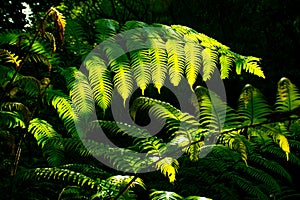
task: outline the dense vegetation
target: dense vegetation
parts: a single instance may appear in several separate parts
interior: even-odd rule
[[[173,1],[150,1],[148,6],[142,1],[124,1],[120,0],[78,3],[66,1],[44,12],[38,12],[41,7],[29,1],[34,11],[33,24],[26,28],[15,28],[21,24],[3,24],[7,29],[0,32],[0,145],[1,198],[8,199],[209,199],[298,199],[300,195],[298,188],[299,181],[300,155],[299,117],[300,93],[296,85],[286,77],[268,82],[271,88],[277,88],[277,96],[271,97],[250,84],[231,87],[243,89],[239,91],[231,90],[228,104],[219,84],[211,88],[212,82],[223,84],[222,80],[240,82],[240,77],[250,80],[269,80],[262,69],[261,59],[254,56],[245,56],[233,51],[227,46],[208,36],[184,25],[173,25],[169,22],[175,19],[176,10],[170,16],[164,15],[171,7]],[[161,124],[160,129],[153,132],[152,127]],[[156,23],[158,18],[167,25]],[[185,104],[191,105],[189,110],[184,109]],[[130,3],[136,3],[135,8]],[[190,25],[189,19],[185,25]]]

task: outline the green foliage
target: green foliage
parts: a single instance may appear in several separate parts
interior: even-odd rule
[[[121,23],[111,19],[97,19],[93,21],[95,37],[91,39],[78,19],[66,20],[56,8],[52,7],[45,14],[34,35],[16,32],[0,33],[1,57],[1,93],[0,117],[1,137],[16,136],[18,144],[17,151],[11,150],[14,155],[11,177],[17,185],[12,185],[14,196],[27,190],[25,186],[30,186],[28,199],[37,199],[39,192],[57,199],[202,199],[206,196],[215,199],[235,199],[246,198],[265,199],[282,197],[285,192],[284,187],[291,187],[291,191],[287,190],[290,196],[300,195],[293,191],[294,175],[300,166],[299,151],[299,91],[286,77],[279,81],[277,102],[274,111],[259,90],[250,85],[245,86],[238,100],[239,105],[237,109],[231,107],[215,93],[198,84],[199,76],[204,81],[209,81],[219,69],[221,79],[229,78],[232,70],[241,75],[242,70],[264,78],[259,58],[240,55],[231,51],[228,47],[213,39],[188,27],[177,25],[148,24],[137,21],[129,21]],[[183,112],[177,104],[164,98],[165,85],[168,80],[175,86],[179,86],[184,77],[197,98],[193,104],[197,113]],[[115,88],[123,100],[123,107],[129,107],[130,116],[136,124],[113,120],[111,104]],[[149,118],[165,122],[159,132],[155,135],[146,127],[139,127],[139,123]],[[48,66],[48,70],[41,75],[35,72],[40,64]],[[132,30],[136,28],[141,28],[127,37],[117,34]],[[95,44],[106,41],[91,54],[86,55]],[[52,28],[48,23],[49,17],[53,17],[53,33],[47,31]],[[110,169],[97,160],[107,161],[114,169]],[[20,158],[21,149],[25,149],[26,154],[25,161]],[[132,96],[135,84],[141,89]],[[81,70],[72,66],[78,66],[85,57]],[[14,149],[15,141],[6,143]],[[95,120],[91,117],[94,113],[101,119]],[[46,73],[49,77],[45,84],[43,77]],[[112,143],[105,141],[104,134]],[[5,166],[0,160],[1,170]],[[56,53],[58,49],[67,52]],[[65,38],[65,46],[60,45]],[[30,153],[36,153],[32,159]],[[49,40],[49,46],[44,40]]]

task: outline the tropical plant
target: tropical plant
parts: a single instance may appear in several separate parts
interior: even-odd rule
[[[1,75],[1,104],[0,115],[1,137],[6,138],[4,147],[8,147],[10,154],[14,156],[14,163],[10,167],[12,199],[27,196],[28,200],[45,198],[52,199],[199,199],[203,196],[215,199],[227,199],[252,198],[267,199],[271,197],[284,198],[284,193],[297,198],[294,175],[299,175],[294,171],[300,167],[299,152],[299,91],[286,77],[278,83],[278,97],[274,107],[269,105],[259,90],[247,84],[240,95],[238,108],[232,108],[217,94],[200,85],[201,81],[207,81],[217,74],[218,78],[224,79],[230,77],[230,70],[234,69],[238,75],[243,71],[265,77],[259,65],[260,59],[250,56],[242,56],[233,52],[229,48],[213,39],[190,28],[178,25],[168,26],[160,24],[149,25],[138,21],[129,21],[121,25],[116,21],[107,19],[99,19],[95,21],[95,41],[100,44],[90,55],[88,50],[96,46],[83,33],[83,29],[77,22],[70,20],[66,25],[63,17],[55,8],[51,8],[45,15],[33,37],[28,36],[25,48],[20,48],[21,55],[6,50],[14,46],[18,46],[20,37],[10,33],[2,33],[4,47],[1,53],[6,61],[13,63],[14,67],[2,61],[1,68],[5,73]],[[164,95],[167,81],[177,88],[186,78],[188,88],[196,97],[186,96],[186,101],[194,106],[194,112],[185,112],[172,100],[168,102]],[[47,77],[42,79],[39,75],[29,76],[24,68],[32,61],[40,64],[47,60],[55,70]],[[76,54],[76,59],[64,60],[64,66],[59,66],[59,62],[51,61],[51,52],[57,48],[66,50],[61,56]],[[146,128],[137,125],[149,121],[149,117],[164,122],[161,130],[155,135]],[[55,37],[49,37],[45,30],[45,22],[49,15],[54,16]],[[122,118],[123,110],[128,109],[132,122],[114,120],[113,111],[116,105]],[[34,51],[44,46],[36,43],[40,38],[50,38],[52,47],[43,51]],[[26,157],[30,157],[30,153],[36,151],[35,156],[40,160],[21,160],[21,149],[25,150]],[[69,38],[71,43],[58,47],[53,38],[61,41],[65,38]],[[72,66],[82,60],[83,64],[80,69]],[[122,100],[116,104],[111,103],[119,95]],[[1,169],[5,168],[6,160],[2,159]],[[50,82],[54,77],[58,78],[53,86]],[[134,85],[141,89],[134,93]]]

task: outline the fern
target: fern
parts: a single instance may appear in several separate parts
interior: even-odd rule
[[[277,97],[275,105],[276,107],[276,111],[281,112],[289,112],[299,107],[300,103],[300,94],[297,88],[294,84],[292,84],[290,80],[286,78],[282,78],[278,83],[278,90]]]
[[[170,81],[174,86],[178,86],[184,74],[185,68],[185,51],[186,47],[185,47],[183,42],[175,40],[176,39],[169,39],[166,43],[166,47],[168,58],[168,62],[167,60],[169,70],[168,74],[170,75]]]
[[[76,110],[74,110],[72,106],[71,99],[66,95],[60,91],[56,90],[48,89],[43,95],[44,102],[49,105],[54,107],[56,110],[60,118],[63,122],[67,131],[73,135],[74,136],[78,136],[77,129],[75,125],[75,123],[79,120],[77,115]]]
[[[18,127],[22,128],[26,128],[27,127],[25,122],[24,121],[23,116],[17,112],[4,111],[0,111],[0,127],[2,127],[2,129],[14,128]]]
[[[110,104],[111,102],[113,87],[113,85],[110,73],[105,64],[103,60],[96,56],[92,56],[94,57],[88,57],[88,58],[85,64],[89,72],[89,76],[88,76],[94,96],[94,98],[98,106],[104,110],[106,110]]]
[[[257,89],[252,86],[248,84],[243,89],[239,99],[239,107],[238,111],[239,115],[244,119],[243,124],[246,125],[251,125],[259,123],[266,121],[271,112],[271,109],[262,95]]]
[[[97,35],[97,41],[99,44],[104,41],[108,39],[108,38],[113,36],[118,32],[119,28],[119,24],[117,21],[110,19],[99,19],[94,22],[95,23],[95,27]]]
[[[68,90],[70,91],[70,96],[72,99],[72,103],[73,107],[79,118],[84,119],[84,121],[88,120],[89,115],[94,112],[94,100],[92,90],[85,75],[81,72],[75,68],[70,67],[70,68],[65,69],[62,73],[66,79],[67,83]]]

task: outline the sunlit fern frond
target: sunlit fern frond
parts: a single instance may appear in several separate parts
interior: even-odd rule
[[[161,159],[157,162],[156,163],[156,168],[160,170],[162,174],[168,177],[170,183],[173,183],[176,179],[176,174],[179,167],[179,162],[175,159],[171,157],[166,157],[162,159]]]
[[[219,50],[220,55],[221,54],[219,58],[220,66],[221,67],[220,71],[221,75],[220,75],[222,80],[223,79],[229,78],[229,71],[230,71],[232,66],[234,63],[234,56],[230,53],[228,53],[228,51]]]
[[[244,56],[231,52],[234,57],[235,57],[236,71],[236,72],[239,76],[241,73],[242,69],[246,71],[247,72],[251,73],[260,77],[265,78],[265,76],[260,66],[259,65],[261,59],[256,57],[250,56]]]
[[[67,83],[67,87],[70,93],[70,96],[72,100],[73,109],[75,109],[78,116],[82,119],[87,120],[90,115],[94,112],[94,99],[92,90],[87,78],[83,73],[74,67],[70,67],[63,70],[62,74],[63,74],[65,78]]]
[[[16,112],[4,111],[0,111],[0,125],[1,129],[15,128],[18,127],[22,128],[26,128],[27,126],[25,122],[24,118],[20,113]]]
[[[166,43],[166,47],[168,58],[168,64],[169,72],[168,72],[170,76],[170,81],[174,86],[178,86],[184,74],[185,70],[185,47],[183,41],[178,41],[174,39],[169,39]]]
[[[151,70],[149,65],[150,61],[149,55],[149,51],[144,49],[140,49],[142,50],[131,51],[130,54],[131,60],[131,64],[133,75],[136,81],[137,85],[142,91],[142,95],[144,95],[144,92],[148,84],[150,83],[151,79]]]
[[[167,70],[168,72],[167,65],[167,54],[166,50],[165,43],[159,35],[160,34],[155,33],[153,34],[148,36],[148,41],[150,46],[149,51],[150,62],[149,65],[151,70],[152,80],[154,85],[157,89],[160,94],[161,87],[165,85],[164,84],[166,78]]]
[[[270,107],[267,103],[260,91],[249,84],[247,84],[243,89],[241,94],[239,98],[239,105],[238,112],[240,116],[244,121],[243,124],[246,125],[250,125],[260,123],[266,121],[268,116],[272,111]]]
[[[200,69],[202,65],[202,64],[201,60],[203,55],[201,53],[202,47],[190,40],[187,40],[184,47],[185,55],[185,72],[187,80],[191,88],[193,87],[193,85],[196,81],[197,77],[200,73]]]
[[[108,178],[105,180],[114,186],[118,187],[120,190],[126,187],[127,187],[127,190],[123,192],[125,192],[126,193],[128,189],[132,189],[134,187],[139,186],[143,188],[144,189],[146,189],[146,186],[141,178],[132,176],[125,175],[125,176],[120,175],[116,175]],[[132,182],[130,181],[135,180]]]
[[[110,37],[111,37],[118,33],[119,27],[119,23],[116,21],[112,19],[99,19],[94,22],[95,24],[95,30],[97,34],[96,36],[97,38],[97,43],[99,44],[104,41]]]
[[[213,72],[217,69],[218,57],[219,56],[217,51],[209,49],[210,48],[206,48],[202,50],[201,55],[202,53],[203,65],[203,73],[202,77],[204,81],[206,81],[210,79]]]
[[[58,113],[59,117],[63,122],[68,132],[74,136],[77,136],[77,129],[75,125],[76,120],[78,120],[78,118],[77,114],[73,108],[72,103],[72,102],[69,96],[68,96],[62,92],[57,90],[48,89],[43,95],[43,100],[46,102],[44,103],[54,107]]]
[[[114,74],[113,77],[113,82],[116,89],[123,99],[123,103],[125,107],[126,100],[130,97],[133,87],[133,80],[130,62],[121,45],[117,43],[116,38],[112,38],[110,42],[108,42],[108,45],[104,45],[103,49],[108,59],[108,63],[110,71]]]
[[[8,44],[9,45],[15,45],[19,42],[19,38],[23,36],[21,35],[26,35],[26,33],[22,33],[21,30],[5,30],[7,31],[2,31],[0,34],[0,45]]]
[[[276,107],[276,111],[281,112],[289,112],[299,107],[300,103],[300,94],[298,88],[287,78],[281,78],[279,82],[278,83],[277,93],[277,97],[275,105]]]
[[[89,73],[88,80],[89,78],[90,85],[93,91],[94,97],[95,100],[98,106],[104,110],[106,110],[110,105],[112,97],[113,89],[113,84],[110,72],[107,68],[104,61],[99,57],[95,55],[90,57],[86,60],[85,65]]]
[[[18,55],[14,55],[16,54],[10,52],[10,51],[4,49],[0,49],[0,56],[3,57],[5,57],[3,58],[7,61],[5,62],[12,63],[16,66],[14,67],[18,68],[19,67],[21,60]]]
[[[150,108],[154,109],[153,111],[157,110],[158,111],[156,112],[161,112],[161,115],[157,113],[157,117],[159,117],[163,119],[166,118],[170,118],[179,119],[182,114],[182,112],[178,109],[173,106],[169,103],[165,102],[155,99],[147,97],[140,97],[136,99],[135,99],[131,107],[130,108],[130,113],[134,120],[136,117],[137,112],[140,108],[142,110],[149,111]],[[160,109],[165,109],[165,114],[163,110],[159,111],[159,109],[158,107],[162,108]],[[155,106],[156,105],[155,109],[151,107]]]
[[[51,124],[50,124],[44,120],[42,120],[38,118],[33,118],[29,123],[28,128],[28,132],[32,134],[33,134],[37,141],[37,144],[41,146],[43,148],[45,145],[48,139],[53,138],[59,139],[61,137],[54,129]]]
[[[280,147],[286,154],[287,161],[288,159],[289,161],[289,157],[290,149],[288,140],[285,135],[285,134],[280,127],[273,127],[269,125],[263,125],[255,129],[263,134],[264,134],[268,135],[272,137],[274,142],[278,143]]]
[[[64,151],[64,147],[60,140],[61,139],[61,135],[60,135],[56,132],[52,126],[52,125],[45,121],[38,118],[35,118],[29,122],[28,128],[28,132],[34,135],[35,139],[37,140],[37,144],[42,148],[44,155],[47,159],[48,163],[52,166],[59,166],[63,164],[65,164],[66,159],[65,158]]]
[[[233,132],[228,133],[222,134],[221,134],[219,138],[218,139],[218,143],[222,144],[227,147],[240,153],[242,158],[247,165],[248,154],[247,149],[247,148],[242,139],[240,138],[244,136],[242,136],[237,133]]]

